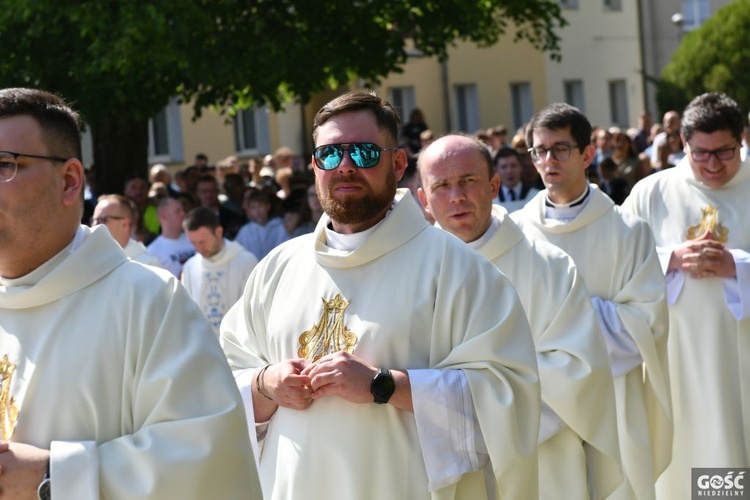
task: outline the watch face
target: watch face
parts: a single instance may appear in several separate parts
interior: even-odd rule
[[[395,383],[393,378],[389,371],[385,370],[381,370],[371,382],[371,392],[374,398],[374,402],[381,404],[387,403],[395,391]]]
[[[51,486],[50,479],[46,478],[39,486],[37,492],[39,500],[51,500]]]

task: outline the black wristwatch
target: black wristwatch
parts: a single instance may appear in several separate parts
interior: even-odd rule
[[[37,496],[38,500],[51,500],[51,490],[50,475],[47,471],[43,480],[39,485],[37,489]]]
[[[383,404],[387,403],[395,391],[395,383],[390,370],[381,368],[371,382],[370,386],[370,390],[373,396],[373,399],[376,404]]]

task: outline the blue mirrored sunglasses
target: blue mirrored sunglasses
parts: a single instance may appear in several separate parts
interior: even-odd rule
[[[315,148],[313,155],[317,167],[323,170],[332,170],[337,168],[343,160],[344,153],[348,152],[353,163],[359,168],[370,168],[374,167],[379,163],[381,151],[394,151],[399,148],[382,148],[376,144],[367,142],[355,142],[353,143],[343,143],[323,145]]]

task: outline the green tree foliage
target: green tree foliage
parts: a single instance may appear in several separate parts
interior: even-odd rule
[[[735,99],[743,109],[750,109],[750,25],[750,0],[737,0],[720,9],[699,28],[687,34],[669,63],[662,72],[662,78],[657,94],[657,100],[661,109],[666,110],[671,109],[682,110],[692,98],[706,92],[723,92]]]
[[[356,77],[373,82],[396,70],[407,60],[405,44],[407,40],[426,55],[444,57],[450,44],[467,39],[481,45],[491,45],[509,31],[559,60],[557,29],[565,24],[556,0],[328,0],[322,2],[293,0],[4,0],[0,15],[0,39],[3,45],[0,60],[0,85],[36,87],[54,91],[73,103],[91,128],[94,141],[94,158],[106,191],[121,191],[124,176],[131,171],[145,172],[147,155],[147,122],[175,96],[194,103],[196,117],[208,106],[223,112],[264,103],[276,108],[290,99],[307,100],[314,92],[346,84]]]

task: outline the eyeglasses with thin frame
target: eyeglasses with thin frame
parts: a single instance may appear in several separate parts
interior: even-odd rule
[[[734,146],[716,149],[712,150],[694,149],[690,146],[690,154],[693,160],[699,162],[708,162],[713,154],[719,161],[728,161],[734,158],[738,145]]]
[[[128,218],[124,216],[106,215],[102,215],[104,216],[95,217],[91,219],[91,225],[93,226],[103,224],[101,225],[106,225],[109,220],[123,220]]]
[[[571,154],[572,149],[579,146],[576,144],[566,144],[562,143],[553,145],[551,148],[537,147],[527,149],[531,156],[532,161],[537,164],[541,164],[545,161],[549,160],[550,156],[559,162],[562,162],[568,160]]]
[[[338,143],[319,146],[313,151],[313,156],[317,167],[323,170],[334,170],[343,162],[344,153],[347,151],[353,163],[359,168],[365,169],[375,167],[379,162],[382,151],[395,151],[400,148],[384,148],[374,143],[366,142],[354,142],[350,143]]]
[[[9,182],[15,178],[18,170],[18,158],[23,157],[39,159],[44,159],[59,162],[65,162],[69,160],[67,159],[59,157],[38,155],[19,153],[4,151],[0,151],[0,182]]]

